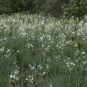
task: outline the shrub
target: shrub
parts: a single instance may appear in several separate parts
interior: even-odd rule
[[[12,0],[1,0],[1,2],[0,2],[4,7],[5,14],[6,13],[15,13],[19,11],[21,11],[25,9],[23,0],[16,0],[18,1]]]
[[[87,12],[87,0],[70,0],[70,3],[68,4],[64,4],[63,7],[63,12],[65,17],[68,18],[72,17],[73,16],[75,18],[79,18],[79,19],[83,18],[83,17]]]
[[[69,3],[69,0],[60,0],[62,1],[58,0],[43,0],[45,1],[41,0],[16,0],[18,1],[14,0],[1,0],[1,2],[0,3],[3,4],[4,8],[4,12],[7,13],[16,13],[22,11],[28,11],[30,13],[37,13],[41,12],[45,14],[45,15],[50,14],[51,16],[60,17],[63,12],[62,11],[62,4],[64,3],[68,4],[66,3]]]
[[[48,0],[44,3],[46,4],[43,4],[43,7],[45,14],[50,14],[52,16],[57,17],[61,17],[62,13],[63,13],[62,8],[63,3],[64,3],[68,4],[69,2],[69,0]]]

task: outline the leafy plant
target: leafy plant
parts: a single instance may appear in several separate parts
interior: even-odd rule
[[[50,86],[57,87],[75,87],[79,86],[83,87],[87,86],[87,37],[87,31],[86,33],[87,27],[87,16],[84,17],[84,20],[79,21],[73,20],[71,17],[70,20],[64,19],[66,20],[59,20],[49,16],[48,18],[45,17],[41,15],[33,14],[32,15],[24,13],[19,13],[8,16],[4,15],[2,15],[0,17],[0,66],[0,86],[3,87],[8,87],[12,86],[17,87],[17,86],[22,87],[34,87],[32,86],[39,87],[52,87]]]
[[[4,8],[4,12],[7,13],[11,14],[12,13],[16,13],[22,11],[26,10],[25,9],[25,2],[22,0],[16,0],[18,1],[12,0],[1,0],[1,2],[0,2],[3,6]]]
[[[74,18],[78,18],[79,19],[83,18],[86,13],[87,15],[87,0],[70,0],[70,3],[68,4],[64,4],[62,8],[63,10],[64,16],[67,18],[69,18],[73,16]]]

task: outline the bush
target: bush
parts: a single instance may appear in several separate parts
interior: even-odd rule
[[[50,14],[52,16],[57,17],[61,17],[62,13],[63,13],[62,8],[63,3],[64,3],[68,4],[69,2],[69,0],[48,0],[44,3],[46,4],[43,4],[43,9],[45,13],[46,14]]]
[[[5,13],[14,13],[25,10],[25,5],[23,1],[21,0],[16,0],[18,1],[12,0],[4,0],[4,3],[2,0],[2,3],[5,8],[4,11],[5,9]]]
[[[1,3],[0,6],[0,15],[4,13],[4,7]]]
[[[84,15],[87,14],[87,0],[70,0],[70,3],[68,4],[64,4],[63,7],[63,12],[65,17],[68,18],[72,17],[73,16],[75,18],[79,18],[79,19],[83,18]]]
[[[23,11],[28,11],[34,13],[39,12],[40,8],[39,7],[40,3],[38,2],[41,0],[32,0],[34,1],[28,0],[16,0],[18,1],[14,0],[3,0],[5,1],[1,0],[1,2],[0,3],[4,5],[2,6],[6,7],[4,9],[5,13],[15,13]]]
[[[29,1],[26,3],[26,7],[27,11],[29,11],[31,13],[39,13],[42,9],[42,4],[43,4],[45,3],[41,0],[31,0],[33,1]]]
[[[46,15],[50,14],[52,16],[56,17],[60,17],[63,12],[62,11],[62,4],[64,3],[68,4],[66,3],[69,3],[69,0],[60,0],[62,1],[58,0],[43,0],[45,1],[41,0],[16,0],[18,1],[14,0],[1,0],[1,2],[0,3],[3,4],[4,8],[4,12],[7,13],[15,13],[23,11],[28,11],[30,13],[37,13],[41,12],[45,14]]]

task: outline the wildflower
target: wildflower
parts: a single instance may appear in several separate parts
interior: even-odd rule
[[[17,54],[18,53],[21,51],[17,50]]]
[[[29,64],[29,68],[30,66],[31,70],[34,70],[35,68],[35,66],[31,66],[31,64]]]
[[[4,50],[4,46],[0,48],[0,51],[3,52]]]
[[[40,70],[44,68],[40,65],[39,65],[36,67],[40,69]]]
[[[27,81],[30,79],[26,78],[26,82]]]
[[[10,51],[10,49],[8,49],[7,52],[8,54]]]
[[[86,52],[82,52],[83,56],[85,53]]]
[[[87,64],[87,60],[81,63],[85,64],[83,65]]]
[[[46,67],[48,70],[50,66],[47,64],[46,63]]]
[[[51,83],[50,86],[51,87],[53,87]]]
[[[42,75],[43,76],[47,73],[45,72],[43,72]]]
[[[18,74],[19,72],[19,70],[15,70],[14,73],[14,74]]]
[[[15,75],[10,75],[10,78],[14,78],[15,80]]]
[[[75,65],[73,62],[70,62],[70,65],[76,66]]]

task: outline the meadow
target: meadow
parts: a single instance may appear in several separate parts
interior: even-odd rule
[[[68,19],[70,20],[64,19],[58,19],[53,17],[47,16],[49,17],[45,17],[41,15],[33,14],[32,15],[23,13],[17,13],[9,16],[7,15],[0,15],[0,87],[87,87],[87,16],[83,17],[85,18],[81,20],[75,20],[72,18]]]

